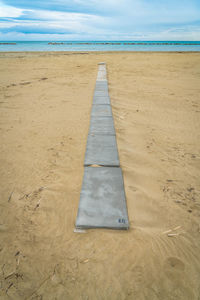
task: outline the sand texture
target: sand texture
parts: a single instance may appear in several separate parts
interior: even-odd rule
[[[0,299],[60,300],[95,300],[125,299],[144,300],[200,299],[200,99],[200,53],[91,53],[81,54],[59,53],[0,53],[0,265]],[[74,233],[74,229],[83,175],[83,167],[93,94],[99,62],[107,62],[109,89],[115,124],[120,162],[123,172],[130,225],[130,230],[126,231],[102,230],[88,230],[84,233]]]

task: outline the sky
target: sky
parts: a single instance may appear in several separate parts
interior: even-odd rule
[[[169,40],[200,41],[200,0],[31,0],[0,0],[0,41],[62,41],[117,40]]]

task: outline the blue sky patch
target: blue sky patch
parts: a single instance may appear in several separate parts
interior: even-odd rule
[[[33,40],[52,40],[192,40],[200,41],[200,1],[194,0],[158,0],[86,0],[52,0],[42,1],[36,0],[32,1],[28,0],[0,0],[0,40]]]

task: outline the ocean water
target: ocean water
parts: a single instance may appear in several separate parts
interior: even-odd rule
[[[9,51],[13,52],[24,51],[200,51],[200,41],[191,42],[179,41],[155,41],[157,42],[149,41],[104,41],[98,42],[94,41],[74,42],[65,42],[67,41],[59,42],[41,42],[37,41],[31,42],[22,42],[15,41],[11,42],[0,42],[0,52]]]

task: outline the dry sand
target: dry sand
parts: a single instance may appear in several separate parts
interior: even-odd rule
[[[200,299],[200,104],[199,99],[200,53],[100,53],[80,54],[58,53],[0,53],[0,60],[0,194],[0,299],[92,299],[134,299],[138,300],[147,299]],[[73,232],[78,206],[83,173],[83,164],[90,117],[92,99],[99,61],[107,61],[109,88],[114,116],[120,160],[124,177],[129,217],[131,228],[127,231],[99,230],[89,230],[82,234]]]

